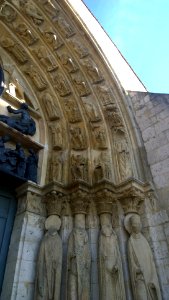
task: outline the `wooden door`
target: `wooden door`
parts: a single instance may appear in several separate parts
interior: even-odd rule
[[[1,292],[4,275],[7,257],[10,240],[14,221],[16,210],[16,201],[13,193],[2,187],[0,187],[0,294]]]

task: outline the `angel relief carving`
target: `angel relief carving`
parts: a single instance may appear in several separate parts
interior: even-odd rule
[[[29,58],[26,52],[20,44],[12,39],[13,38],[6,37],[2,37],[2,39],[0,41],[1,46],[14,56],[17,60],[19,62],[23,64],[27,62]]]
[[[41,45],[40,47],[37,47],[34,51],[37,57],[42,64],[46,69],[48,72],[52,72],[53,71],[58,67],[55,61],[55,60],[51,54],[46,48],[46,47]]]
[[[84,129],[83,131],[82,128],[77,126],[76,127],[74,126],[73,128],[73,126],[70,128],[71,140],[72,149],[77,150],[83,150],[87,148],[87,144],[86,137],[84,133]]]
[[[75,155],[73,154],[71,158],[71,176],[73,181],[82,180],[87,181],[88,177],[88,162],[87,158],[81,155]]]
[[[56,103],[54,105],[53,98],[49,92],[47,92],[43,94],[42,99],[44,107],[46,111],[47,115],[51,121],[54,120],[56,120],[60,118],[60,114],[59,109]]]
[[[65,108],[68,119],[70,123],[74,123],[78,122],[82,120],[81,116],[80,111],[74,99],[70,98],[70,99],[65,100]]]

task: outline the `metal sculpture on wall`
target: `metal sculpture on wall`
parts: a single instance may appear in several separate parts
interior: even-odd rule
[[[24,149],[23,149],[21,144],[20,143],[16,143],[16,148],[14,149],[9,148],[5,147],[5,143],[9,141],[11,137],[7,136],[2,136],[4,137],[0,137],[0,171],[10,174],[14,176],[35,182],[37,182],[37,174],[38,160],[38,156],[34,151],[33,149],[29,149],[30,156],[26,157],[25,154]]]
[[[21,116],[19,118],[13,117],[15,116],[10,117],[5,115],[0,115],[0,121],[4,122],[5,123],[12,128],[13,128],[19,131],[24,134],[33,136],[35,134],[36,130],[36,126],[35,121],[31,118],[29,113],[28,110],[28,106],[26,103],[22,103],[20,107],[20,109],[14,109],[10,106],[7,106],[7,109],[9,113],[18,114]]]

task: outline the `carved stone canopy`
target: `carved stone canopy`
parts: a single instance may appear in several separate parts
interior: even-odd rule
[[[96,192],[96,194],[94,196],[95,201],[98,213],[98,214],[109,213],[111,214],[112,212],[112,206],[114,199],[115,201],[115,196],[114,192],[107,189],[103,189],[103,190]]]
[[[119,199],[122,206],[124,210],[124,214],[126,215],[130,213],[135,213],[139,214],[140,209],[143,203],[145,197],[144,192],[135,187],[130,187],[130,188],[124,191],[118,198]]]
[[[87,214],[88,207],[90,198],[89,194],[85,191],[81,190],[78,190],[78,191],[71,193],[70,198],[70,203],[73,215],[74,214]]]

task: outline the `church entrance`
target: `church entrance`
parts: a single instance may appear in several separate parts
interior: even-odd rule
[[[17,202],[14,195],[14,189],[9,188],[2,186],[0,186],[0,267],[0,295],[1,293],[2,285],[3,281],[6,263],[7,257],[10,241],[13,225],[16,211],[17,203]]]

